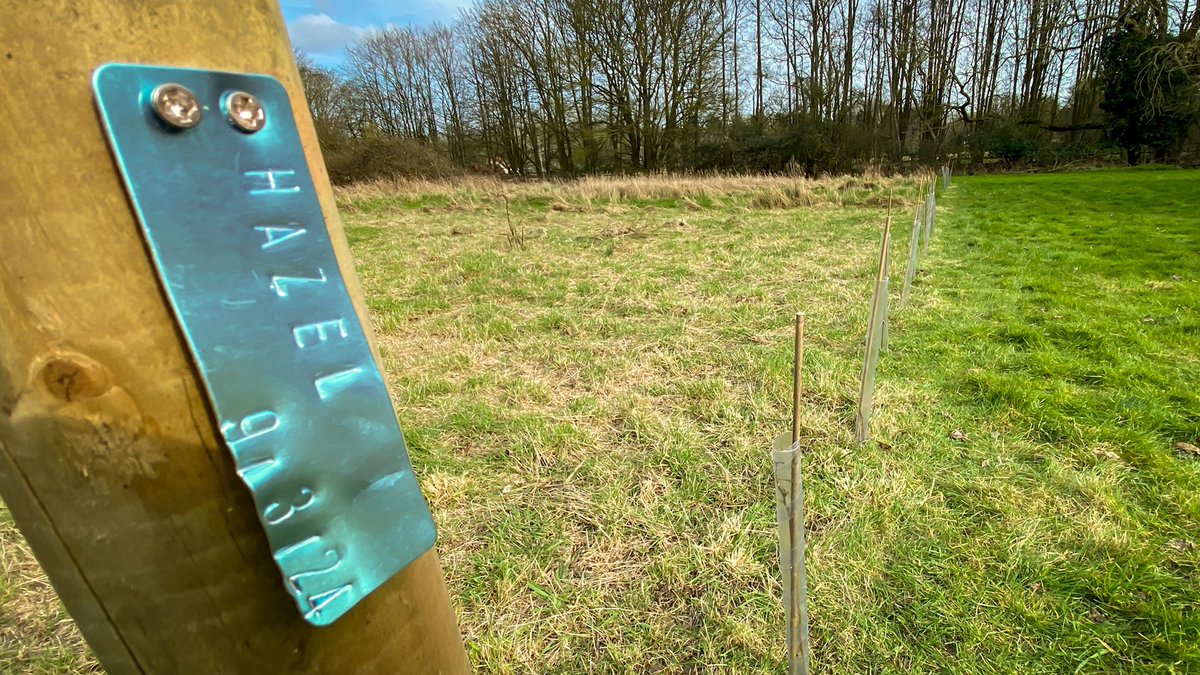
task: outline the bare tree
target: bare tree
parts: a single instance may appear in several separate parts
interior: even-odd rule
[[[1099,44],[1131,8],[1146,6],[1158,32],[1179,36],[1159,46],[1158,72],[1181,70],[1200,80],[1200,9],[1194,0],[478,0],[451,26],[389,28],[366,34],[346,52],[345,65],[336,72],[302,60],[302,73],[323,144],[332,145],[375,136],[403,138],[440,150],[461,167],[499,160],[518,174],[565,174],[699,168],[779,170],[801,158],[809,171],[850,168],[856,163],[938,161],[968,145],[975,162],[1047,145],[1050,138],[1070,140],[1062,147],[1081,148],[1098,139],[1104,116],[1098,82]]]

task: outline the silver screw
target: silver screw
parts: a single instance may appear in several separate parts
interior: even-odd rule
[[[171,126],[183,129],[194,127],[199,123],[202,115],[202,109],[194,94],[184,86],[173,83],[165,83],[156,87],[151,94],[151,106],[158,117]]]
[[[235,91],[225,96],[224,101],[224,106],[228,121],[236,128],[247,133],[253,133],[262,129],[266,123],[266,113],[261,103],[254,95],[241,91]]]

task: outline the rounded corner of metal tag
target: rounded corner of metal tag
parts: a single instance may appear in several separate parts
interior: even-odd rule
[[[112,149],[165,291],[219,420],[235,469],[252,494],[286,588],[309,624],[326,626],[436,544],[436,528],[412,472],[394,408],[339,267],[284,84],[272,76],[126,64],[102,64],[91,77]],[[231,90],[249,93],[265,106],[266,120],[230,120],[221,104]],[[340,419],[365,419],[350,432]],[[342,461],[347,451],[360,454],[355,462]]]

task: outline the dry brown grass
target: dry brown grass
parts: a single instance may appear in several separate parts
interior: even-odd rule
[[[893,189],[899,204],[911,205],[912,176],[885,175],[873,172],[863,176],[827,176],[812,180],[799,175],[734,175],[718,174],[586,177],[567,181],[543,180],[508,180],[487,176],[470,177],[451,180],[407,179],[385,179],[334,188],[342,207],[354,211],[359,203],[377,200],[418,203],[440,201],[451,208],[473,210],[507,196],[509,200],[542,202],[552,210],[570,212],[593,206],[671,200],[689,210],[725,206],[732,202],[747,202],[753,208],[775,209],[857,205],[868,199],[878,200],[883,193]]]
[[[769,438],[778,387],[763,373],[775,367],[775,348],[786,343],[773,320],[758,315],[763,308],[804,306],[825,325],[857,329],[865,275],[876,248],[881,209],[864,203],[881,190],[912,191],[900,178],[834,178],[817,181],[760,176],[588,180],[566,185],[488,181],[464,185],[389,186],[357,194],[360,210],[346,218],[356,250],[363,251],[360,278],[379,310],[375,315],[392,391],[398,395],[412,449],[440,527],[440,549],[464,630],[479,672],[688,672],[765,673],[775,670],[781,613],[769,599],[779,592],[771,556],[773,529],[761,519],[763,439]],[[810,396],[819,401],[805,416],[815,442],[837,446],[849,442],[839,392],[857,351],[857,340],[845,343],[849,358],[835,368],[813,362]],[[506,246],[507,220],[502,195],[513,204],[513,219],[532,234],[523,250]],[[853,518],[817,511],[824,532],[845,532]],[[438,307],[421,310],[411,303],[423,295]],[[851,459],[821,460],[840,472]],[[456,202],[480,207],[461,212]]]
[[[683,672],[705,663],[709,672],[771,672],[780,651],[771,525],[763,519],[763,441],[777,423],[776,353],[787,337],[764,309],[805,307],[831,331],[854,332],[863,318],[863,287],[877,244],[881,200],[891,190],[898,205],[914,198],[910,180],[878,176],[808,179],[792,176],[704,176],[585,179],[568,183],[471,179],[463,181],[384,181],[338,189],[386,364],[426,495],[438,517],[443,560],[474,661],[481,672]],[[10,590],[1,607],[0,672],[91,673],[91,658],[19,536],[9,527],[0,533]],[[840,344],[838,362],[812,364],[807,422],[815,442],[831,447],[849,443],[840,391],[856,364],[857,338]],[[854,518],[814,507],[814,519],[829,537],[814,550],[821,553]],[[840,476],[852,460],[839,455],[816,458],[813,465]],[[843,642],[854,632],[841,626],[826,639]]]

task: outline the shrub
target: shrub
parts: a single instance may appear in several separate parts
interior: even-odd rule
[[[386,178],[439,178],[461,173],[442,150],[434,145],[403,138],[383,136],[369,136],[364,138],[348,139],[335,147],[325,149],[325,160],[331,181],[337,184],[346,184],[359,181]]]

